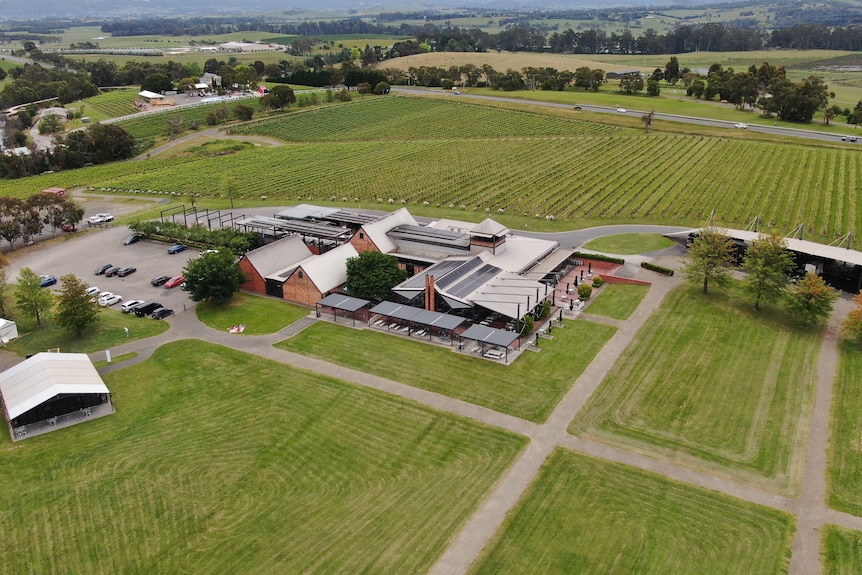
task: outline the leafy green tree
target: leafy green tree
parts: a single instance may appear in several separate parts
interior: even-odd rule
[[[0,197],[0,237],[8,241],[12,250],[14,250],[14,242],[22,237],[22,232],[21,215],[25,207],[24,202],[17,198],[12,198],[8,197],[4,198]]]
[[[792,255],[787,249],[787,241],[776,234],[761,234],[757,239],[753,240],[747,250],[743,260],[742,267],[747,273],[744,283],[744,290],[755,298],[754,309],[759,311],[760,300],[773,301],[779,298],[789,284],[789,273],[794,269],[794,259]]]
[[[16,290],[16,298],[18,307],[25,316],[35,319],[38,326],[42,325],[41,321],[49,312],[54,301],[54,297],[51,292],[41,287],[41,279],[32,269],[24,267],[20,270],[18,276],[18,284]]]
[[[63,122],[57,114],[48,114],[40,121],[38,129],[40,134],[51,134],[63,130]]]
[[[717,228],[709,226],[702,229],[690,246],[688,260],[682,271],[688,281],[697,284],[702,283],[703,294],[707,294],[710,282],[720,286],[726,285],[730,279],[730,268],[734,261],[734,245],[732,239],[723,233]]]
[[[141,91],[146,90],[158,93],[173,90],[173,84],[169,78],[165,74],[159,73],[155,73],[145,78],[141,84]]]
[[[186,286],[192,300],[197,302],[206,301],[219,306],[227,303],[247,279],[245,273],[240,267],[233,253],[227,249],[222,249],[215,253],[209,253],[195,259],[190,260],[183,272],[185,278]]]
[[[248,121],[252,119],[255,110],[251,107],[243,104],[239,104],[234,107],[233,113],[236,118],[241,121]]]
[[[651,97],[655,97],[660,95],[660,89],[659,82],[651,78],[647,83],[646,94]]]
[[[387,82],[378,82],[374,88],[373,93],[376,95],[385,95],[389,93],[391,88]]]
[[[279,108],[289,107],[289,105],[296,102],[296,96],[292,88],[284,84],[275,86],[270,89],[270,93],[277,99]]]
[[[221,179],[219,185],[220,191],[230,199],[230,204],[232,210],[234,207],[234,197],[239,187],[236,179],[231,174],[225,174]]]
[[[361,252],[358,257],[347,259],[347,275],[346,288],[350,294],[356,297],[378,300],[382,300],[389,296],[393,287],[406,279],[407,272],[399,267],[397,259],[393,256],[373,251]]]
[[[86,328],[98,320],[100,308],[97,303],[86,291],[87,285],[73,274],[68,274],[60,278],[63,286],[57,301],[56,320],[59,325],[72,332],[79,338]]]
[[[855,308],[849,313],[842,326],[844,334],[847,337],[862,343],[862,294],[857,294],[854,298]]]
[[[619,87],[619,91],[628,94],[633,94],[642,91],[644,88],[644,81],[642,76],[638,73],[634,73],[630,74],[625,74],[620,80]]]
[[[806,325],[813,325],[822,319],[828,318],[838,297],[838,292],[824,281],[822,277],[810,271],[802,280],[789,288],[786,299],[786,308],[794,316],[798,318]]]
[[[679,63],[677,57],[672,56],[666,64],[663,76],[665,81],[669,84],[674,85],[681,78]]]

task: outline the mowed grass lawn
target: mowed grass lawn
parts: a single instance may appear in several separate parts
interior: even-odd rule
[[[788,514],[669,480],[647,472],[558,449],[549,458],[519,504],[510,514],[483,557],[472,570],[472,574],[518,573],[614,575],[623,573],[649,575],[687,574],[710,575],[762,575],[786,573],[790,542],[794,528],[793,519]]]
[[[623,320],[631,316],[649,290],[649,286],[626,284],[606,284],[594,301],[590,302],[586,308],[585,313]]]
[[[823,526],[821,543],[822,575],[857,575],[862,572],[862,532],[848,529],[835,525],[828,524]]]
[[[512,364],[507,366],[487,360],[455,353],[452,349],[371,330],[358,330],[322,322],[316,323],[290,339],[277,343],[278,347],[370,373],[536,422],[543,422],[603,346],[615,334],[616,328],[585,321],[565,321],[566,328],[553,330],[553,340],[543,339],[540,344],[543,351],[536,353],[526,351]]]
[[[7,433],[0,435],[0,527],[4,535],[0,559],[1,573],[200,573],[420,573],[426,571],[524,445],[525,439],[391,396],[199,341],[186,340],[160,347],[150,360],[104,376],[117,408],[116,414],[12,445]]]
[[[282,301],[243,293],[236,293],[230,302],[221,306],[214,305],[207,302],[203,302],[196,306],[197,317],[208,326],[218,330],[225,331],[235,325],[246,324],[244,335],[258,335],[274,333],[311,313],[309,309]]]
[[[862,348],[845,340],[840,347],[840,363],[837,377],[835,381],[831,423],[831,439],[829,453],[829,489],[828,502],[831,507],[862,517]]]
[[[628,255],[637,254],[664,249],[670,247],[674,244],[673,240],[657,234],[643,233],[629,233],[627,234],[618,234],[600,237],[586,243],[583,247],[595,251],[620,255]]]
[[[794,493],[801,476],[803,452],[797,451],[806,435],[821,334],[795,328],[791,318],[773,308],[753,313],[751,302],[739,294],[737,287],[703,296],[698,289],[685,285],[671,293],[640,331],[570,428],[572,432],[686,462],[692,465],[724,470],[769,489]]]

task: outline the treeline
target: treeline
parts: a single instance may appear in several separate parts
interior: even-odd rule
[[[146,35],[195,36],[220,35],[229,33],[251,31],[266,32],[275,34],[305,36],[310,35],[379,34],[403,34],[402,28],[371,23],[358,18],[335,21],[303,22],[275,22],[266,18],[191,18],[187,19],[162,19],[128,20],[116,22],[103,22],[100,31],[117,36],[142,36]]]
[[[135,150],[135,139],[120,126],[105,124],[95,124],[83,130],[72,131],[61,137],[52,150],[45,150],[33,147],[27,149],[26,153],[10,153],[0,154],[0,178],[9,179],[31,176],[46,172],[78,168],[92,164],[101,164],[131,158]],[[23,146],[23,142],[13,140],[19,137],[26,138],[22,131],[17,130],[10,136],[14,143]]]
[[[15,242],[21,240],[28,241],[42,232],[47,225],[54,233],[64,225],[77,225],[81,220],[85,212],[84,208],[69,198],[63,198],[53,194],[35,194],[24,200],[18,198],[0,197],[0,237],[9,242],[10,248],[14,250]]]

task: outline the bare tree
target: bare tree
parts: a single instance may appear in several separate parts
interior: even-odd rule
[[[645,114],[641,116],[641,122],[644,124],[646,132],[649,132],[649,129],[652,123],[654,114],[654,110],[649,113],[650,114]]]

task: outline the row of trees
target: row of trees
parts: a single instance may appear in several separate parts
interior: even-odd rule
[[[58,296],[41,286],[41,278],[31,269],[26,267],[21,269],[18,275],[15,293],[17,307],[23,315],[36,321],[37,326],[42,326],[42,321],[53,315],[58,325],[72,332],[79,337],[85,329],[98,320],[100,308],[95,298],[86,293],[87,285],[73,274],[60,277],[62,288]],[[5,299],[0,295],[0,312],[7,318],[9,315]],[[0,294],[5,292],[5,271],[0,268]]]
[[[15,242],[20,240],[29,241],[35,236],[40,235],[47,225],[54,234],[65,224],[76,225],[83,218],[84,210],[82,206],[68,198],[64,198],[51,194],[35,194],[25,200],[7,197],[0,197],[0,236],[8,242],[14,251]]]

